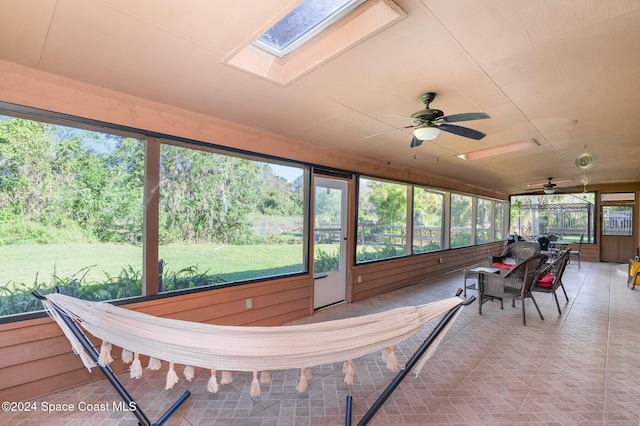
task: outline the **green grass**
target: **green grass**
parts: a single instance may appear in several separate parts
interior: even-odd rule
[[[70,278],[89,267],[85,278],[85,282],[99,282],[119,274],[125,269],[142,270],[142,248],[137,246],[105,243],[70,243],[66,244],[29,244],[0,246],[0,258],[2,262],[0,269],[0,286],[10,282],[32,285],[36,280],[40,283],[53,281],[54,275],[60,278]],[[303,257],[302,245],[288,244],[268,245],[270,244],[238,246],[214,244],[165,245],[159,248],[160,257],[165,261],[165,272],[176,272],[187,267],[197,267],[200,273],[207,271],[207,275],[222,275],[226,281],[251,278],[270,273],[296,272],[301,270]]]
[[[201,245],[183,244],[159,247],[159,256],[165,263],[165,271],[177,272],[182,269],[194,266],[203,274],[220,276],[226,281],[235,281],[291,272],[301,272],[303,263],[303,246],[295,244],[228,245],[218,244],[205,244]]]

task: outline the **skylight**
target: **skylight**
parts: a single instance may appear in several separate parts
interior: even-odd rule
[[[234,49],[223,59],[222,63],[278,84],[285,86],[313,70],[354,46],[406,17],[406,13],[391,0],[307,0],[302,3],[298,2],[299,6],[260,37],[243,43]],[[267,23],[256,34],[263,32],[274,22],[282,17],[281,13],[271,19],[266,18]]]
[[[302,45],[347,14],[367,0],[306,0],[258,38],[253,44],[258,47],[276,56],[281,58]]]

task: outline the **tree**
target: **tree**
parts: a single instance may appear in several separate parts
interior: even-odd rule
[[[168,145],[163,145],[161,153],[161,225],[160,234],[164,241],[240,243],[245,240],[250,232],[250,224],[247,218],[247,214],[255,210],[258,198],[260,169],[257,162],[235,157],[226,156]]]
[[[406,186],[397,184],[377,181],[371,181],[372,190],[369,196],[370,201],[374,207],[376,213],[380,224],[393,225],[402,225],[406,223]]]

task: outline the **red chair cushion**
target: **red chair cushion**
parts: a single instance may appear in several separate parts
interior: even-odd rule
[[[500,262],[494,262],[492,266],[496,268],[509,269],[511,269],[515,266],[513,265],[507,264]]]
[[[544,287],[551,288],[553,283],[554,278],[555,280],[555,275],[551,274],[546,274],[540,278],[538,282],[538,286],[540,287]]]

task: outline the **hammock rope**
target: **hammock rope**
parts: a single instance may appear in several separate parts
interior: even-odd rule
[[[207,387],[213,393],[219,389],[215,371],[222,371],[221,385],[232,381],[231,371],[253,372],[251,396],[259,395],[259,384],[268,382],[270,370],[299,369],[301,378],[298,390],[305,391],[312,367],[337,362],[345,362],[345,383],[352,383],[355,370],[353,359],[382,350],[389,369],[398,371],[398,361],[393,347],[415,334],[428,322],[464,302],[461,297],[454,297],[423,305],[397,308],[383,312],[351,318],[299,325],[265,327],[247,326],[226,326],[198,323],[159,317],[115,306],[108,303],[87,301],[56,293],[46,295],[42,301],[48,314],[56,321],[89,371],[95,365],[55,308],[73,319],[89,333],[102,340],[99,362],[103,366],[112,362],[111,347],[117,346],[123,349],[122,362],[131,362],[130,372],[133,379],[143,376],[140,355],[150,356],[148,368],[160,369],[160,360],[169,363],[166,387],[171,388],[178,380],[175,365],[185,365],[184,375],[188,380],[193,377],[193,367],[200,367],[212,371]],[[414,371],[418,374],[448,329],[452,326],[453,320],[440,338],[424,357]]]

